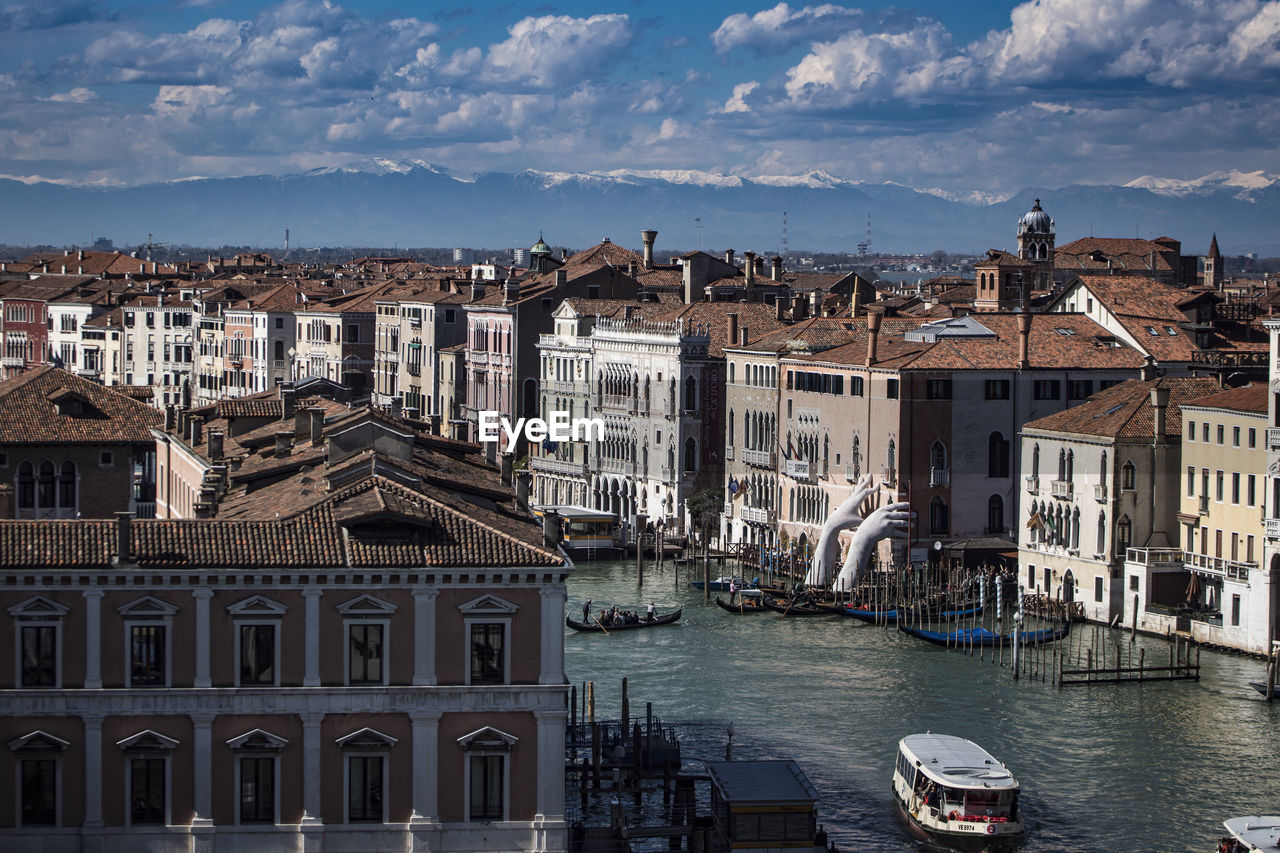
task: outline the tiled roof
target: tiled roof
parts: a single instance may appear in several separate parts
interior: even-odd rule
[[[1093,270],[1105,270],[1126,271],[1142,275],[1148,275],[1154,272],[1166,274],[1175,270],[1169,259],[1178,257],[1172,246],[1160,242],[1137,239],[1086,237],[1056,247],[1054,262],[1056,268],[1070,271]],[[1151,255],[1154,250],[1156,254],[1154,271],[1151,264]]]
[[[1147,276],[1137,275],[1080,275],[1078,280],[1113,314],[1167,320],[1174,323],[1186,322],[1186,316],[1175,306],[1188,295],[1185,289],[1169,286]]]
[[[124,444],[151,443],[153,439],[148,429],[163,421],[161,414],[149,406],[119,392],[55,367],[40,367],[0,383],[0,444],[32,445],[59,444]],[[59,413],[53,398],[62,391],[71,391],[86,404],[78,414],[75,407],[63,406],[64,414]]]
[[[749,342],[772,331],[782,328],[785,324],[777,320],[774,306],[756,303],[698,302],[677,308],[664,314],[658,314],[652,318],[663,321],[686,320],[686,329],[690,323],[704,324],[709,327],[710,341],[707,353],[714,357],[723,357],[727,341],[728,313],[738,314],[738,329],[747,329]]]
[[[395,568],[408,569],[552,567],[565,565],[564,558],[541,543],[541,527],[529,519],[487,510],[459,508],[436,496],[419,493],[381,477],[373,477],[338,492],[295,517],[264,520],[146,520],[131,523],[132,562],[146,569],[282,569]],[[0,521],[0,569],[35,569],[52,567],[82,569],[109,567],[116,556],[117,529],[114,521]],[[403,538],[384,538],[387,528],[370,537],[361,536],[361,525],[386,521],[403,531]]]
[[[1154,422],[1150,393],[1154,387],[1170,389],[1169,406],[1165,421],[1164,438],[1178,440],[1181,434],[1181,405],[1214,392],[1218,387],[1216,380],[1208,377],[1186,378],[1162,378],[1147,381],[1129,380],[1098,392],[1081,404],[1027,423],[1024,428],[1029,430],[1134,439],[1153,438]]]
[[[986,258],[975,262],[975,268],[992,266],[1016,268],[1028,268],[1034,265],[1030,262],[1022,259],[1016,255],[1003,250],[995,249],[989,249]]]
[[[1268,395],[1266,383],[1252,383],[1241,387],[1223,390],[1201,398],[1188,400],[1184,405],[1218,409],[1257,414],[1266,414],[1268,410]]]
[[[47,263],[48,273],[58,274],[65,265],[67,274],[90,275],[122,275],[126,273],[165,275],[175,275],[178,271],[168,264],[154,263],[117,252],[86,251],[76,252],[35,253],[9,265],[9,271],[42,271]]]

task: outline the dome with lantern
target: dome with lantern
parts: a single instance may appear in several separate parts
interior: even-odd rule
[[[1037,198],[1032,209],[1023,215],[1019,221],[1018,234],[1053,234],[1053,219],[1040,207],[1040,200]]]

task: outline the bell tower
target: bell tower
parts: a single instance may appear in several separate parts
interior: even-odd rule
[[[1023,215],[1019,221],[1017,231],[1017,255],[1019,259],[1031,262],[1035,268],[1033,274],[1033,287],[1038,290],[1047,290],[1052,288],[1055,250],[1055,222],[1041,207],[1038,197],[1032,209]]]

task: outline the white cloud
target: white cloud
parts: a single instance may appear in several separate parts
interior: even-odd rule
[[[824,37],[856,25],[864,16],[860,10],[825,4],[815,7],[807,6],[794,10],[784,1],[775,6],[752,15],[738,13],[728,16],[710,36],[717,53],[724,54],[738,48],[749,48],[759,56],[783,52],[799,43]]]
[[[722,109],[723,113],[733,113],[750,112],[751,108],[745,99],[760,87],[758,81],[748,81],[734,86],[732,95],[725,103]]]
[[[624,14],[603,14],[584,18],[565,16],[527,17],[509,27],[507,39],[491,46],[486,55],[476,48],[460,51],[451,59],[448,70],[455,75],[476,75],[485,83],[501,85],[515,84],[546,88],[568,85],[587,77],[594,77],[617,64],[630,44],[634,34],[630,18]]]
[[[97,94],[91,89],[84,87],[77,87],[68,92],[60,93],[56,93],[48,97],[46,100],[54,102],[69,103],[85,103],[97,99]]]

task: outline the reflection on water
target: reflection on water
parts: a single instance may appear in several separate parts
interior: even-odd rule
[[[1058,691],[1043,683],[1013,680],[1009,669],[914,640],[891,630],[837,617],[790,619],[773,615],[735,616],[709,604],[670,567],[660,573],[647,564],[642,587],[630,562],[581,564],[569,583],[568,612],[576,614],[589,596],[597,609],[613,604],[640,611],[652,600],[661,612],[683,603],[685,615],[679,625],[607,635],[566,632],[566,668],[571,682],[595,681],[598,717],[619,716],[621,677],[627,676],[632,707],[642,713],[646,699],[664,720],[698,720],[686,736],[687,750],[700,757],[723,757],[725,723],[735,722],[734,751],[738,758],[796,758],[823,795],[820,819],[843,850],[888,851],[933,849],[910,832],[894,812],[889,783],[898,738],[929,729],[972,739],[1006,763],[1021,783],[1028,831],[1023,851],[1203,851],[1215,849],[1223,819],[1237,814],[1280,811],[1280,742],[1274,736],[1280,705],[1269,706],[1245,682],[1263,677],[1261,660],[1202,651],[1201,681],[1068,687]],[[1138,637],[1150,663],[1167,655],[1164,641]]]

